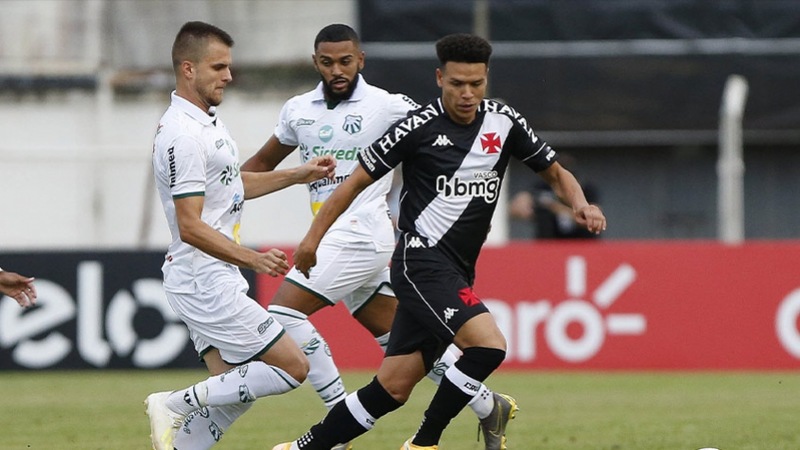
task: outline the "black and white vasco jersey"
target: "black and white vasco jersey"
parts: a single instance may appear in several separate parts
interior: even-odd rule
[[[536,172],[547,169],[556,159],[556,153],[535,135],[523,117],[511,107],[497,101],[485,99],[478,109],[476,120],[467,125],[457,124],[450,119],[444,109],[440,98],[412,112],[404,119],[394,124],[383,136],[359,153],[360,163],[374,179],[378,179],[403,162],[403,186],[400,199],[399,229],[413,237],[409,242],[416,247],[437,247],[473,278],[475,261],[487,235],[492,215],[496,206],[502,180],[510,157],[514,156]]]

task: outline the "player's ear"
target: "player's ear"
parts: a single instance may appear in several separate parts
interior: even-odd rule
[[[443,74],[441,69],[440,68],[436,68],[436,79],[438,87],[443,87]]]
[[[181,71],[185,78],[190,79],[194,78],[194,65],[191,61],[185,60],[181,62]]]
[[[315,69],[318,73],[320,72],[318,66],[318,64],[316,54],[313,54],[311,55],[312,59],[312,63]]]

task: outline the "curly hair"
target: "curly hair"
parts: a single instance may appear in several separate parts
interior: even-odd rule
[[[451,34],[444,37],[437,41],[436,46],[436,50],[438,58],[443,66],[448,62],[481,63],[488,65],[492,50],[490,43],[484,39],[475,35],[459,33],[460,34]]]
[[[314,44],[314,49],[316,50],[321,42],[336,42],[351,41],[358,47],[360,42],[359,37],[355,30],[350,26],[343,24],[331,24],[321,29],[316,36]]]

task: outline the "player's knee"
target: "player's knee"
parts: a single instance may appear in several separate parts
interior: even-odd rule
[[[396,376],[388,377],[381,377],[380,372],[376,378],[386,393],[396,401],[402,404],[406,403],[408,400],[414,387],[419,380],[414,380],[409,378]]]
[[[410,387],[408,392],[397,390],[398,386],[394,385],[390,388],[380,381],[378,376],[375,376],[369,384],[356,392],[360,399],[371,404],[370,412],[377,415],[374,417],[379,417],[402,406],[407,401],[410,394]]]
[[[471,347],[463,350],[463,355],[455,364],[461,371],[481,381],[485,380],[492,372],[498,368],[505,358],[506,351],[499,348],[475,347]]]
[[[310,369],[310,365],[308,360],[301,351],[298,356],[292,359],[292,360],[287,366],[283,368],[290,376],[300,383],[303,383],[306,379],[308,375]]]

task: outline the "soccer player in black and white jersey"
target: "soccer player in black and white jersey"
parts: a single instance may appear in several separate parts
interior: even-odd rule
[[[401,236],[392,258],[391,281],[399,302],[385,357],[374,380],[336,405],[320,423],[294,442],[277,445],[274,450],[319,450],[350,440],[372,428],[378,418],[400,407],[408,398],[415,384],[422,379],[444,344],[455,343],[464,353],[446,372],[415,435],[404,443],[400,449],[436,450],[445,427],[475,395],[477,387],[504,361],[506,342],[489,311],[472,290],[476,260],[486,236],[509,158],[516,157],[540,175],[552,188],[562,202],[571,207],[579,224],[595,234],[606,229],[606,220],[600,208],[588,203],[576,178],[557,162],[557,154],[534,134],[525,119],[509,106],[485,98],[491,45],[485,40],[474,35],[456,34],[441,38],[435,46],[441,65],[436,70],[437,82],[443,91],[441,97],[411,113],[359,154],[360,165],[323,205],[295,254],[295,266],[307,275],[316,263],[316,249],[326,230],[361,191],[402,162],[404,167],[399,222]]]
[[[327,230],[316,251],[316,269],[307,277],[295,269],[289,271],[270,302],[269,311],[303,350],[310,364],[308,380],[329,409],[346,398],[347,393],[324,337],[315,328],[308,318],[322,308],[343,303],[357,321],[369,331],[384,350],[388,344],[397,301],[390,285],[389,263],[395,244],[395,236],[386,199],[393,181],[390,175],[362,190]],[[332,24],[322,28],[315,37],[312,59],[321,80],[314,89],[291,98],[283,105],[273,134],[256,154],[241,167],[244,172],[272,172],[291,152],[298,151],[303,162],[317,155],[326,154],[336,158],[336,177],[308,183],[312,212],[317,212],[341,183],[360,165],[357,152],[383,135],[389,127],[420,106],[402,94],[391,93],[370,84],[361,74],[366,59],[358,35],[349,25]],[[500,450],[505,429],[516,408],[515,399],[480,385],[474,400],[468,404],[478,418],[485,442],[485,450]],[[225,413],[228,418],[235,412],[211,409],[206,417],[196,417],[178,432],[176,442],[192,445],[191,449],[206,450],[196,442],[213,442],[208,436],[209,424],[214,423],[216,413]],[[444,373],[458,358],[460,351],[449,345],[427,376],[438,384]],[[349,443],[342,443],[329,450],[350,449]]]

